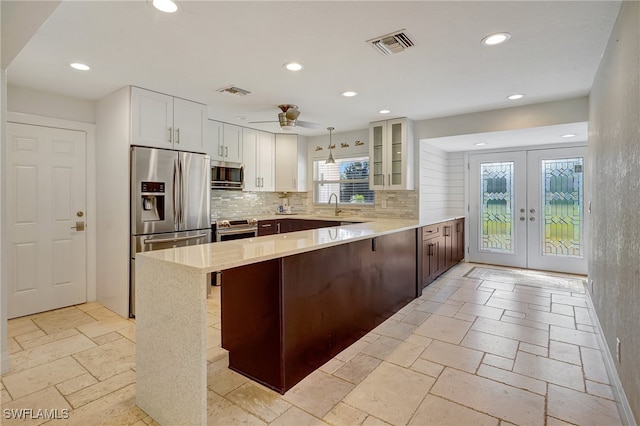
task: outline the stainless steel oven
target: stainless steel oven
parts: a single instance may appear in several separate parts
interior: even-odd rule
[[[257,219],[253,218],[252,219],[232,220],[221,220],[216,222],[215,233],[215,241],[218,242],[257,237],[258,231]]]
[[[213,238],[213,242],[219,242],[258,237],[258,222],[256,218],[251,218],[249,219],[238,219],[220,220],[212,224]],[[219,286],[221,282],[221,273],[219,272],[212,273],[211,284],[215,286]]]

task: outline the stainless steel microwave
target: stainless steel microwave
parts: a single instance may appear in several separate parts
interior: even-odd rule
[[[241,163],[216,161],[212,159],[211,164],[211,189],[227,189],[242,190],[244,186],[244,165]]]

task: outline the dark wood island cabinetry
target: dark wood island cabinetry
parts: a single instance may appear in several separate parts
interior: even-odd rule
[[[432,282],[439,276],[460,261],[464,259],[465,242],[464,237],[464,218],[459,218],[422,227],[422,254],[418,256],[422,259],[422,278],[421,282],[423,288]]]
[[[414,229],[399,232],[235,268],[223,271],[221,295],[222,315],[222,346],[229,351],[229,367],[281,393],[285,392],[301,380],[368,332],[416,297],[416,280],[418,235]]]

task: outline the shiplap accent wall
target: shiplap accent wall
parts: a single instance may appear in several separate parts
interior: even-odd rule
[[[420,204],[419,213],[421,221],[436,220],[445,216],[464,215],[464,153],[448,153],[423,141],[420,144]]]
[[[448,181],[448,156],[446,152],[424,142],[420,142],[420,194],[419,201],[420,205],[419,212],[421,221],[440,218],[447,214]]]
[[[465,165],[465,156],[463,152],[452,152],[448,154],[448,166],[447,171],[448,175],[447,179],[448,185],[448,214],[458,216],[465,215],[466,212],[464,204],[465,198],[465,175],[464,171]]]

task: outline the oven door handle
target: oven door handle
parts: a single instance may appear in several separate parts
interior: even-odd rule
[[[163,243],[183,241],[201,238],[203,237],[207,237],[207,234],[202,233],[204,234],[199,234],[191,236],[180,237],[161,239],[154,239],[150,238],[143,240],[143,244],[148,244]]]
[[[230,235],[255,233],[257,232],[257,228],[242,228],[244,229],[224,230],[218,230],[217,233],[219,235]]]

